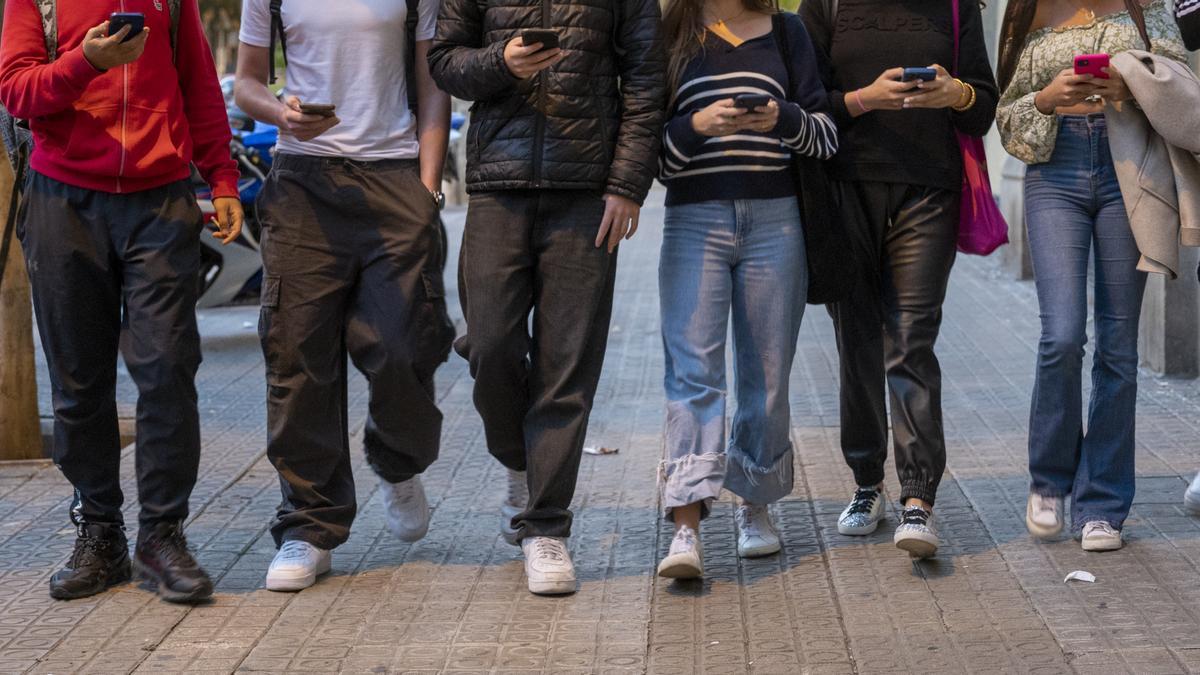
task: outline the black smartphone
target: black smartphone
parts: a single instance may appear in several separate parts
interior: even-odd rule
[[[301,103],[299,107],[301,112],[305,114],[309,114],[324,117],[332,117],[335,113],[336,106],[332,104]]]
[[[130,31],[121,42],[127,42],[137,37],[143,30],[145,26],[145,19],[144,14],[140,13],[124,12],[117,12],[110,15],[108,31],[108,35],[112,36],[116,34],[125,26],[130,26]]]
[[[906,82],[923,81],[928,82],[936,79],[937,73],[935,69],[927,67],[904,67],[901,77],[901,81]]]
[[[522,37],[523,45],[528,46],[539,42],[543,47],[538,51],[542,51],[559,47],[559,37],[558,33],[552,30],[540,29],[529,29],[522,32]]]
[[[774,98],[764,94],[739,94],[734,97],[733,103],[736,108],[753,111],[760,107],[766,107]]]

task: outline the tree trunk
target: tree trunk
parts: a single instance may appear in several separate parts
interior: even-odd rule
[[[3,277],[0,281],[0,460],[36,459],[42,457],[42,444],[36,387],[31,299],[29,282],[20,245],[13,239]],[[7,221],[14,178],[10,163],[0,156],[0,237]]]

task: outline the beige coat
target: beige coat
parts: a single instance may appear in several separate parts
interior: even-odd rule
[[[1137,104],[1109,104],[1105,110],[1111,153],[1133,233],[1140,252],[1139,270],[1178,276],[1180,243],[1186,246],[1200,246],[1200,81],[1186,64],[1140,50],[1131,50],[1114,56],[1112,62],[1126,82]]]

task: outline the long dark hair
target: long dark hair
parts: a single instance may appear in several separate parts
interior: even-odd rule
[[[1000,46],[998,62],[998,80],[1002,91],[1008,87],[1013,77],[1037,10],[1038,0],[1010,0],[1006,10],[1000,34]],[[1147,50],[1151,49],[1151,43],[1146,26],[1143,7],[1138,0],[1124,0],[1125,7],[1136,26]]]
[[[663,13],[663,27],[665,42],[668,49],[668,81],[673,90],[679,86],[683,71],[687,65],[702,49],[706,28],[704,24],[702,8],[705,0],[667,0]],[[772,14],[778,11],[777,0],[742,0],[743,8],[748,11]]]

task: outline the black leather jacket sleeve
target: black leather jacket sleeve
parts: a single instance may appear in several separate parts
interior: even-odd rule
[[[614,38],[617,51],[620,80],[620,92],[623,102],[621,120],[606,188],[606,192],[631,199],[642,204],[657,173],[657,160],[666,104],[666,65],[661,33],[661,16],[658,0],[621,0],[621,14]],[[455,3],[463,0],[448,0]]]
[[[463,100],[475,101],[489,99],[508,92],[517,80],[505,64],[503,55],[505,42],[483,45],[483,15],[477,0],[443,0],[437,23],[436,34],[428,54],[428,62],[433,79],[443,91]]]

